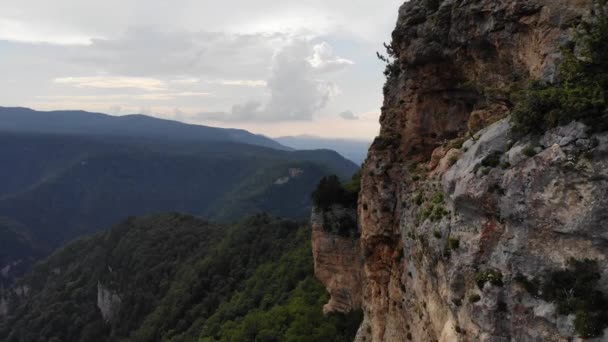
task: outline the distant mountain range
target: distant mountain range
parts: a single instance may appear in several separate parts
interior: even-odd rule
[[[302,219],[308,217],[311,207],[310,194],[322,177],[334,173],[346,179],[356,172],[357,165],[330,150],[293,151],[267,138],[244,131],[195,126],[141,116],[123,118],[84,112],[38,112],[26,109],[5,109],[0,109],[0,220],[0,235],[7,238],[2,243],[16,247],[0,252],[0,285],[9,283],[35,260],[72,239],[104,229],[128,217],[167,212],[181,212],[226,222],[259,212],[264,212],[283,217]]]
[[[80,111],[53,111],[45,112],[24,108],[18,108],[0,107],[0,131],[7,132],[22,132],[79,135],[85,134],[89,136],[107,136],[138,138],[152,138],[164,140],[175,140],[191,142],[233,142],[263,146],[277,149],[290,150],[272,139],[243,130],[218,128],[198,125],[193,125],[141,115],[112,116],[105,114]]]
[[[286,136],[273,139],[285,146],[295,149],[300,150],[328,149],[333,150],[357,164],[360,165],[365,161],[371,141],[351,139],[332,139],[306,135],[301,135],[297,136]]]

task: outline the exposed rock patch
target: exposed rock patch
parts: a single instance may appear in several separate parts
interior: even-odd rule
[[[121,299],[117,292],[107,288],[100,283],[98,283],[97,288],[97,305],[102,315],[103,319],[107,322],[111,322],[115,318],[117,314],[120,309],[121,303]]]
[[[330,301],[323,308],[324,313],[346,313],[357,309],[361,306],[362,276],[362,256],[360,252],[355,210],[334,205],[331,209],[323,210],[314,207],[311,219],[312,231],[312,241],[315,275],[327,288],[330,295]]]
[[[8,315],[9,311],[8,300],[3,297],[0,297],[0,318],[5,317]]]

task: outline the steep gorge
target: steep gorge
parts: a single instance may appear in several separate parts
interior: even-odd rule
[[[598,8],[591,0],[500,0],[412,0],[401,7],[389,52],[388,78],[381,118],[381,132],[371,148],[363,170],[358,209],[359,236],[341,237],[326,228],[313,230],[313,250],[330,250],[334,253],[315,254],[316,273],[333,297],[325,310],[343,312],[361,307],[365,316],[355,341],[569,341],[575,338],[605,339],[606,301],[604,293],[608,293],[608,235],[605,230],[608,186],[608,133],[593,133],[589,126],[577,121],[537,135],[516,136],[511,133],[509,115],[513,105],[507,92],[536,80],[550,83],[558,81],[563,47],[569,44],[579,23],[592,19]],[[313,215],[313,227],[319,220],[318,212]],[[593,299],[583,297],[593,292]]]

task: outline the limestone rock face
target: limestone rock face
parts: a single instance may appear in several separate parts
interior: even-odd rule
[[[8,300],[3,297],[0,297],[0,319],[7,316],[9,312],[8,301]]]
[[[362,258],[358,236],[358,229],[356,225],[356,210],[338,206],[325,210],[314,208],[311,219],[312,231],[312,245],[315,275],[326,287],[330,295],[330,300],[324,307],[324,313],[346,313],[359,308],[361,304],[362,278]],[[345,223],[348,227],[339,227]]]
[[[608,291],[608,276],[605,262],[608,256],[607,197],[608,136],[600,134],[592,135],[584,125],[577,123],[555,129],[538,138],[510,136],[507,116],[511,105],[504,89],[536,79],[550,82],[556,80],[561,47],[571,39],[573,27],[591,15],[593,5],[591,0],[411,0],[401,7],[392,43],[395,61],[387,81],[381,119],[381,133],[372,146],[364,166],[358,212],[361,233],[359,247],[330,249],[347,258],[359,248],[363,261],[361,299],[352,298],[357,291],[349,291],[351,303],[361,303],[364,319],[356,341],[567,341],[576,338],[572,317],[558,314],[554,305],[528,293],[515,277],[529,278],[566,267],[567,260],[590,258],[599,262],[603,289]],[[341,274],[328,287],[333,299],[340,280],[349,278],[341,271],[358,269],[357,264],[338,266],[341,261],[327,274]],[[495,280],[483,282],[484,276]]]
[[[115,318],[117,314],[120,309],[121,303],[121,299],[119,295],[114,291],[106,287],[100,283],[98,283],[97,290],[98,290],[97,299],[97,305],[102,315],[103,319],[107,322],[111,322]]]

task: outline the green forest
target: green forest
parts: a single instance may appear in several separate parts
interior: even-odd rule
[[[307,225],[260,214],[233,225],[214,224],[191,216],[179,214],[166,214],[142,218],[130,218],[106,232],[69,244],[35,267],[18,285],[30,287],[27,300],[13,295],[14,315],[0,326],[0,341],[40,341],[246,341],[351,341],[361,320],[361,313],[323,317],[322,306],[328,299],[325,289],[314,277],[310,241],[310,231]],[[106,322],[97,307],[98,286],[116,293],[120,298],[120,304],[114,316]]]

